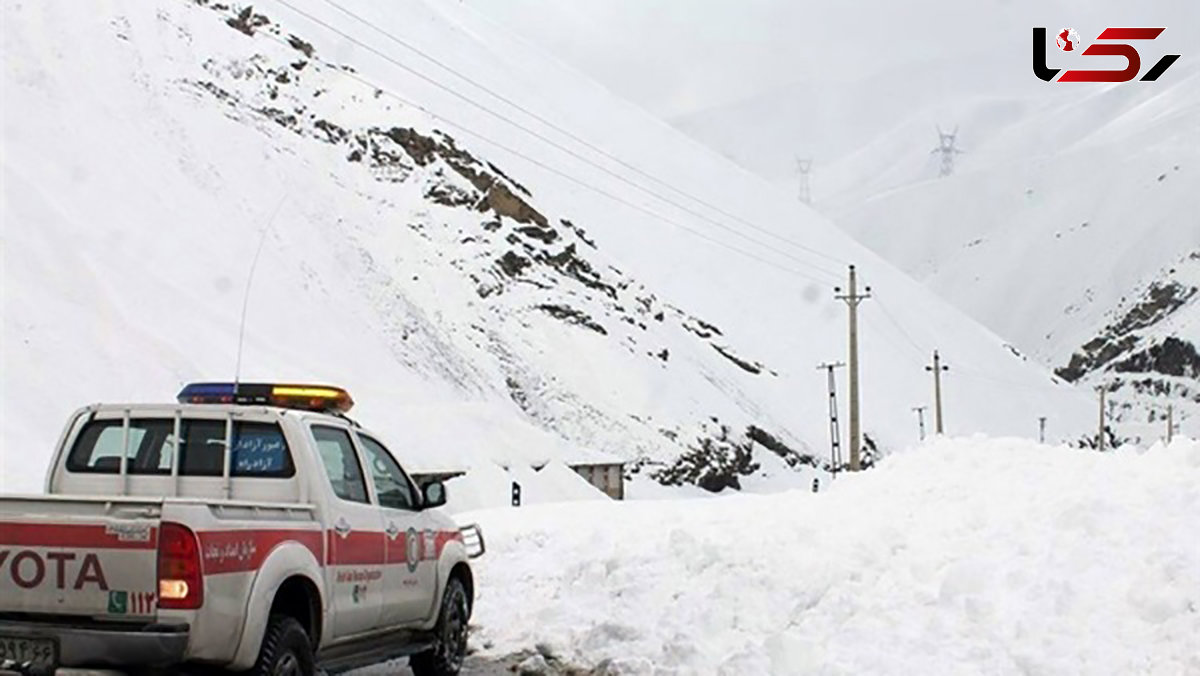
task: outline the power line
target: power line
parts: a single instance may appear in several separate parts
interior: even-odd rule
[[[1009,388],[1045,392],[1045,386],[1041,386],[999,378],[987,374],[970,368],[959,365],[956,367],[959,375],[1009,387]],[[1056,384],[1052,380],[1050,384]]]
[[[327,22],[297,7],[286,0],[273,0],[277,3],[376,55],[384,60],[464,102],[489,116],[513,126],[548,145],[642,192],[742,238],[762,246],[766,245],[703,213],[657,193],[531,128],[501,114],[347,33]],[[481,86],[472,82],[477,87],[581,143],[600,152],[607,157],[707,207],[739,222],[780,242],[833,262],[843,262],[834,256],[782,236],[693,196],[625,162],[551,123]],[[324,1],[392,40],[429,58],[420,50],[403,42],[357,15],[328,0]],[[835,272],[810,264],[814,268],[835,276]],[[467,78],[445,66],[441,66],[460,77]]]
[[[526,161],[583,188],[663,222],[671,225],[718,246],[740,254],[774,268],[818,284],[830,283],[831,279],[820,279],[800,270],[780,264],[687,226],[679,221],[660,214],[644,206],[630,201],[561,170],[445,116],[437,113],[418,103],[381,86],[358,74],[337,67],[322,59],[311,57],[324,64],[333,71],[389,96],[463,132]],[[776,249],[771,249],[773,253],[796,263],[810,267],[814,271],[823,273],[834,279],[833,274],[818,266]],[[279,44],[290,47],[287,42],[275,35],[260,31],[255,35],[262,35]],[[724,228],[759,246],[769,247],[770,245],[728,228]]]
[[[876,301],[885,318],[897,331],[923,360],[925,357],[926,352],[912,336],[900,323],[891,312],[887,309],[887,305],[877,297]]]
[[[458,70],[418,47],[395,36],[332,0],[322,0],[323,2],[387,38],[394,43],[406,49],[482,91],[609,160],[709,209],[796,247],[840,264],[842,260],[824,252],[799,243],[760,227],[742,217],[681,189],[668,182],[653,175],[567,129]],[[490,114],[495,114],[491,110],[406,65],[396,64],[407,71],[443,90],[467,101],[472,105]],[[291,7],[294,11],[301,12],[285,0],[275,0],[281,4]],[[495,115],[514,125],[515,121]],[[530,133],[534,133],[522,127],[518,127]]]
[[[962,376],[975,379],[983,380],[993,383],[1019,389],[1028,390],[1045,391],[1045,386],[1019,382],[993,376],[969,367],[958,365],[957,372]],[[886,319],[904,339],[909,346],[924,359],[925,351],[914,337],[903,326],[890,311],[887,304],[878,297],[878,290],[876,293],[877,306],[881,311]]]
[[[485,135],[360,76],[317,57],[311,57],[337,72],[386,94],[464,132],[588,190],[660,221],[671,225],[711,243],[782,271],[818,283],[828,282],[796,269],[780,264],[711,236],[587,182]],[[608,159],[677,193],[781,242],[832,261],[841,262],[835,257],[772,232],[674,186],[630,164],[464,74],[422,50],[398,38],[331,0],[322,1],[466,82]],[[652,197],[701,219],[759,246],[770,246],[706,215],[671,200],[627,178],[530,128],[500,114],[440,82],[284,0],[274,0],[283,6],[476,108],[591,166]],[[923,359],[925,351],[881,301],[879,307],[885,318]],[[1024,389],[1043,389],[1036,386],[996,378],[968,369],[961,369],[964,375]],[[772,249],[775,254],[835,279],[840,275],[818,265]],[[957,128],[950,135],[939,131],[939,135],[945,137],[949,154],[962,153],[954,144]],[[257,32],[285,46],[291,45],[268,31]]]

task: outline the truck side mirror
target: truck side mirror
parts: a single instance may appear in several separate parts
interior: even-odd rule
[[[433,481],[423,486],[423,508],[427,509],[432,508],[439,507],[446,504],[446,490],[444,484],[439,481]]]

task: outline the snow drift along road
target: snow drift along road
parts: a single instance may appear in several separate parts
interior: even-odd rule
[[[487,651],[502,654],[543,642],[565,658],[592,664],[611,658],[624,674],[1200,674],[1200,474],[1200,442],[1179,440],[1168,448],[1101,454],[1004,439],[939,440],[888,459],[880,469],[843,479],[819,492],[657,502],[581,503],[478,512],[464,517],[483,523],[490,551],[479,565],[478,641]]]

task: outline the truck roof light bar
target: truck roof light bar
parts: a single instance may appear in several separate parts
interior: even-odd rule
[[[226,404],[261,405],[320,412],[347,413],[354,405],[353,399],[347,391],[340,387],[306,384],[236,383],[192,383],[185,386],[176,397],[180,404]]]

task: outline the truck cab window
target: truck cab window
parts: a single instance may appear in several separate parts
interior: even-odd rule
[[[334,492],[340,498],[351,502],[369,503],[365,480],[350,437],[346,431],[338,428],[314,425],[311,429],[318,451]]]
[[[120,460],[125,439],[122,419],[107,419],[89,422],[78,435],[67,461],[67,470],[74,472],[112,474],[120,474]],[[170,474],[171,448],[165,448],[169,443],[173,421],[162,419],[135,419],[130,421],[127,460],[128,474]]]
[[[79,435],[68,459],[67,466],[70,471],[81,472],[112,473],[120,473],[120,462],[125,440],[122,420],[96,421],[87,424]],[[146,433],[143,427],[130,426],[128,442],[128,458],[136,458]]]
[[[366,452],[366,458],[381,506],[397,509],[411,510],[418,508],[410,480],[386,448],[372,438],[359,434],[358,436]]]
[[[295,475],[290,452],[278,424],[243,421],[235,421],[232,431],[230,473],[232,477],[287,478]],[[224,468],[226,422],[222,420],[184,420],[180,472],[183,476],[223,476]]]
[[[231,473],[233,477],[285,478],[294,476],[295,470],[283,433],[278,424],[238,421],[233,428]],[[174,420],[165,418],[131,419],[129,430],[128,471],[131,475],[170,475],[175,445]],[[226,424],[224,420],[186,419],[181,421],[180,458],[180,476],[222,476],[224,471],[224,449]],[[124,442],[123,420],[118,419],[91,421],[81,431],[68,458],[67,469],[73,472],[116,474],[120,473],[120,458]]]

